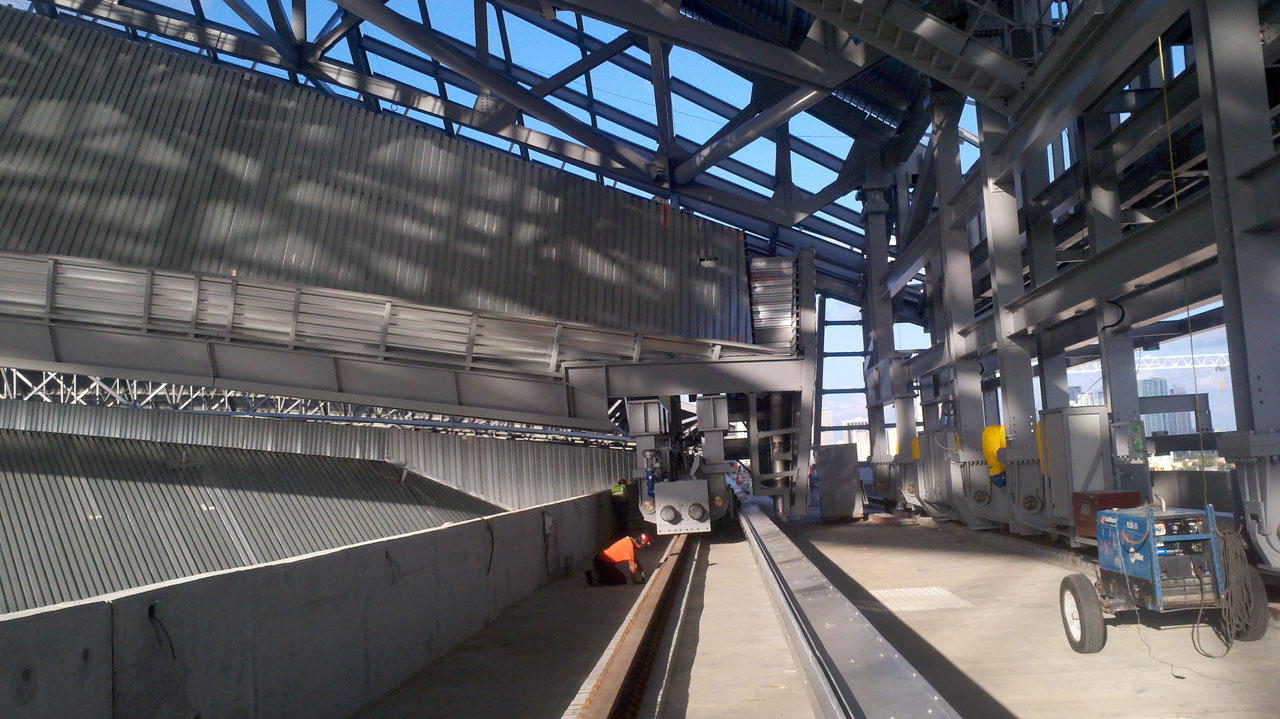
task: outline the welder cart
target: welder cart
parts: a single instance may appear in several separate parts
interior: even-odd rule
[[[1079,653],[1092,653],[1102,650],[1106,637],[1104,614],[1141,610],[1164,613],[1196,609],[1195,621],[1201,621],[1204,612],[1221,610],[1225,588],[1223,563],[1213,508],[1210,504],[1202,510],[1144,507],[1099,511],[1097,517],[1099,579],[1097,583],[1083,573],[1065,577],[1060,588],[1060,607],[1065,631],[1071,647]]]

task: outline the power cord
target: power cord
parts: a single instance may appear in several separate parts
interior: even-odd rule
[[[1223,567],[1224,583],[1220,626],[1215,629],[1229,652],[1236,636],[1247,629],[1253,608],[1254,595],[1249,590],[1248,573],[1253,571],[1247,557],[1244,539],[1237,533],[1219,531],[1218,535]]]
[[[384,554],[385,558],[389,563],[392,569],[391,586],[394,586],[405,573],[400,565],[392,556],[388,550],[384,550]]]
[[[157,643],[162,647],[167,641],[172,659],[176,660],[176,651],[170,634],[164,624],[157,615],[157,602],[152,602],[148,608],[148,618],[156,635]]]
[[[490,550],[485,574],[486,576],[490,574],[496,549],[496,541],[494,531],[491,522],[485,517],[484,523],[487,530],[490,542]]]

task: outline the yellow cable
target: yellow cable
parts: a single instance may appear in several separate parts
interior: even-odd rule
[[[1189,287],[1185,267],[1181,270],[1191,364],[1196,419],[1197,425],[1196,429],[1199,445],[1199,462],[1202,475],[1202,487],[1204,504],[1208,506],[1207,472],[1203,434],[1198,425],[1201,398],[1198,389],[1198,376],[1195,363],[1194,335],[1192,329]],[[1167,77],[1162,37],[1158,37],[1157,42],[1161,79],[1167,143],[1170,166],[1170,177],[1172,189],[1172,197],[1175,210],[1179,208],[1179,193],[1176,175],[1171,120],[1167,92]]]
[[[1162,93],[1170,168],[1169,169],[1172,189],[1174,208],[1178,210],[1179,204],[1178,189],[1173,146],[1171,122],[1167,92],[1167,79],[1162,37],[1158,37],[1157,40],[1162,88]]]

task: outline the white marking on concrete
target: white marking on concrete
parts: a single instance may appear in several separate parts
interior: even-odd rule
[[[871,594],[890,611],[915,611],[974,607],[971,603],[940,586],[870,590]]]

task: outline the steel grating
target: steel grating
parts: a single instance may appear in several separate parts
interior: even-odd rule
[[[381,462],[271,452],[7,430],[0,433],[0,614],[92,597],[197,574],[268,562],[499,513],[501,508],[460,491]]]
[[[916,611],[973,607],[972,603],[941,587],[931,586],[929,587],[918,587],[869,590],[869,593],[887,609],[894,612],[905,611]]]

